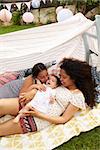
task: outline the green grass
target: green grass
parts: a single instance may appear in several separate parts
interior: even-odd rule
[[[55,150],[100,150],[100,127],[98,127],[90,131],[83,133],[82,133],[78,136],[77,137],[73,137],[71,140],[64,144],[60,146],[59,147],[54,149]]]
[[[18,25],[4,26],[0,26],[0,35],[3,34],[16,31],[25,29],[35,27],[33,26],[37,26],[33,24],[29,24],[27,25]]]
[[[66,143],[62,145],[57,148],[54,149],[57,150],[100,150],[100,127],[98,127],[88,132],[82,133],[78,136],[77,137],[73,137],[71,140]],[[33,27],[35,26],[32,24],[28,24],[30,25],[17,26],[19,25],[14,25],[6,27],[0,26],[0,34],[3,34],[16,31],[19,30],[21,30]]]

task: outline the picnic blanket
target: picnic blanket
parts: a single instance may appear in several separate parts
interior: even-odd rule
[[[42,150],[51,150],[60,145],[66,142],[72,138],[72,137],[77,136],[82,132],[85,132],[90,130],[98,126],[100,126],[100,103],[99,103],[92,109],[91,110],[87,109],[87,110],[83,112],[83,111],[78,113],[68,122],[63,125],[52,125],[39,132],[35,133],[22,134],[18,135],[13,135],[5,137],[0,138],[0,149],[5,150]],[[10,118],[10,116],[7,116],[1,119],[0,120],[1,123],[3,121]]]

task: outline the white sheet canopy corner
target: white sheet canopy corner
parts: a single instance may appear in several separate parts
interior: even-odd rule
[[[100,15],[96,15],[95,18],[95,29],[94,27],[95,30],[92,29],[92,31],[90,33],[86,31],[83,35],[84,47],[85,45],[86,53],[86,60],[89,62],[92,57],[92,61],[94,62],[91,62],[93,66],[97,66],[97,70],[100,71]],[[96,49],[94,50],[93,46],[92,45],[95,45]],[[91,44],[89,42],[91,39]],[[94,54],[91,54],[92,51]],[[88,45],[90,44],[90,46]]]
[[[96,15],[96,24],[97,32],[98,46],[98,65],[97,68],[99,72],[100,70],[100,15]]]
[[[99,23],[100,25],[100,15],[96,16],[96,21],[92,21],[84,17],[84,15],[80,13],[78,13],[66,21],[65,21],[42,26],[15,32],[10,33],[2,35],[0,35],[0,72],[11,71],[29,68],[33,66],[35,63],[40,62],[46,63],[50,61],[55,60],[58,62],[64,57],[72,57],[83,60],[87,60],[88,52],[89,48],[91,50],[99,56],[98,58],[100,58],[100,29],[98,25]],[[98,59],[97,63],[99,67],[97,68],[100,68],[100,64],[99,59]],[[96,35],[96,29],[97,31],[97,39],[96,39],[92,37]],[[86,37],[85,33],[88,35],[86,39]],[[89,35],[93,34],[93,36]],[[85,39],[84,37],[85,34]]]

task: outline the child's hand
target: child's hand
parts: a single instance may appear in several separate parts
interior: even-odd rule
[[[53,104],[55,102],[56,98],[51,96],[50,97],[50,102],[48,103]]]

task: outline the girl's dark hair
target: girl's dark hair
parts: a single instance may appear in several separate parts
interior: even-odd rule
[[[53,75],[57,80],[57,86],[61,86],[61,82],[59,77],[53,74]]]
[[[91,71],[91,66],[89,66],[89,64],[85,62],[74,59],[69,58],[71,59],[64,58],[60,63],[60,68],[64,70],[70,77],[72,79],[75,81],[75,84],[79,90],[81,90],[85,98],[85,102],[89,105],[87,106],[93,107],[95,103],[95,93],[96,95],[95,86],[95,82],[92,78]]]
[[[41,71],[46,70],[47,70],[46,66],[42,63],[38,63],[34,65],[32,69],[32,77],[35,78],[36,78]]]

